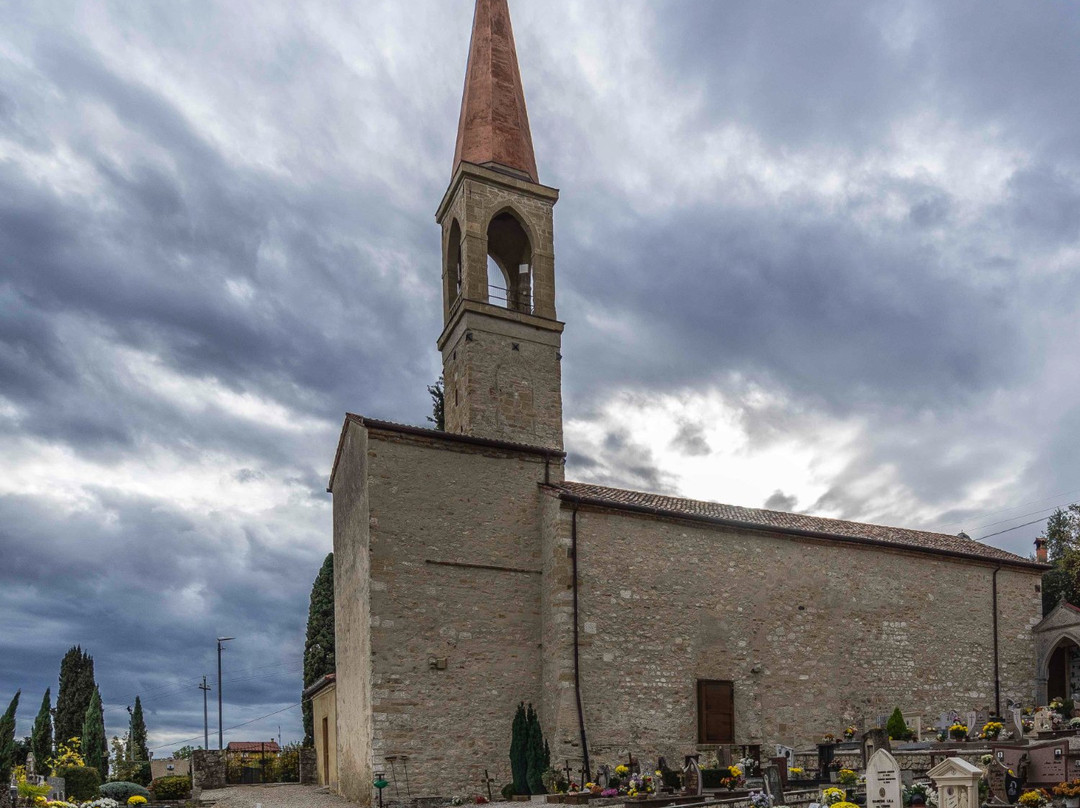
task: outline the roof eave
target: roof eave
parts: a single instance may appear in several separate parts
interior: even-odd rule
[[[907,551],[975,561],[992,566],[1005,566],[1042,571],[1050,569],[1050,565],[1019,559],[999,559],[976,554],[886,541],[876,539],[789,527],[778,526],[677,511],[636,504],[615,502],[601,498],[585,497],[556,488],[561,501],[580,505],[626,511],[641,514],[762,532],[774,533],[879,547],[892,550]]]

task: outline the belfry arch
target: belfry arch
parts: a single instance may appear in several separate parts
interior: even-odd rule
[[[532,314],[533,309],[533,249],[531,240],[521,221],[511,209],[504,209],[492,217],[487,229],[488,287],[488,302],[511,310]]]
[[[1063,601],[1031,630],[1036,641],[1036,662],[1037,704],[1047,704],[1053,697],[1071,698],[1074,693],[1080,693],[1080,608]]]
[[[461,228],[456,218],[451,223],[447,239],[445,265],[445,298],[450,306],[454,304],[462,294],[464,278],[463,273],[462,246],[462,235]]]

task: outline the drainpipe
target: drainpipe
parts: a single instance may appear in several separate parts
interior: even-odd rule
[[[591,771],[582,702],[581,687],[579,641],[579,606],[577,523],[578,508],[575,503],[572,513],[571,548],[572,570],[573,618],[573,644],[574,686],[582,752],[585,781],[591,780]]]
[[[995,713],[999,718],[1001,715],[1000,671],[999,658],[999,632],[998,609],[998,594],[997,577],[1002,568],[999,566],[994,569],[992,580],[993,635],[994,671],[995,701]]]

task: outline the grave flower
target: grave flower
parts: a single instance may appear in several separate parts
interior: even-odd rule
[[[857,728],[852,725],[848,725],[844,730],[843,735],[846,740],[852,740],[855,736],[857,732]]]
[[[752,792],[749,796],[749,803],[752,808],[771,808],[772,804],[772,799],[767,793],[763,792]]]
[[[1044,790],[1030,790],[1023,793],[1018,800],[1019,804],[1027,808],[1041,808],[1049,803],[1049,798],[1047,794]]]
[[[1004,729],[1003,723],[994,721],[990,721],[983,727],[982,736],[983,739],[995,740],[1000,736]]]
[[[823,790],[820,802],[827,806],[834,806],[837,804],[844,803],[846,799],[846,792],[840,788],[832,787],[828,787]]]
[[[858,783],[859,777],[857,773],[854,770],[843,768],[838,773],[837,778],[837,782],[842,785],[854,785]]]
[[[949,736],[955,740],[962,740],[966,738],[968,733],[968,727],[960,722],[955,722],[948,728]]]
[[[612,797],[618,797],[619,793],[618,789],[614,788],[608,788],[603,790],[602,789],[600,796],[609,798]]]
[[[856,804],[846,801],[842,801],[837,803],[833,804],[833,808],[859,808]]]

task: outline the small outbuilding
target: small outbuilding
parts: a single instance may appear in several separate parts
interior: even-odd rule
[[[338,786],[337,743],[336,675],[331,673],[318,680],[304,691],[303,698],[312,700],[313,730],[317,761],[318,780],[319,786],[327,786],[336,793]]]

